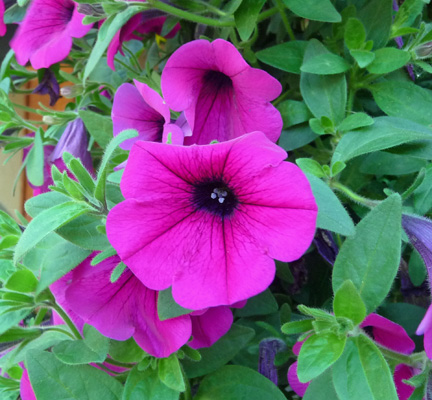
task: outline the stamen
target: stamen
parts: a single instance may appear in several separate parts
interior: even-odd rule
[[[225,200],[225,198],[221,197],[218,198],[219,203],[221,203],[222,204]]]
[[[211,193],[211,197],[212,199],[216,199],[217,197],[216,193],[212,192],[214,193]]]

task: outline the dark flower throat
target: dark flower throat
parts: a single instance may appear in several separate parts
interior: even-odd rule
[[[221,180],[215,180],[199,183],[194,185],[193,198],[193,204],[200,210],[204,210],[218,216],[225,218],[232,215],[238,204],[238,200],[233,191]]]

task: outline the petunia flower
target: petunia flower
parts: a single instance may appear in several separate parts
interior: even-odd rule
[[[154,33],[160,35],[167,16],[163,12],[156,10],[146,10],[132,17],[115,35],[108,46],[107,53],[107,65],[113,70],[115,70],[114,60],[115,56],[119,51],[123,56],[124,54],[122,49],[123,43],[134,39],[138,40],[142,40],[140,35]],[[178,22],[166,36],[164,37],[168,39],[174,37],[180,28],[180,24]]]
[[[414,350],[415,344],[403,327],[391,321],[386,318],[374,313],[372,313],[366,317],[364,321],[360,325],[361,328],[366,329],[367,332],[370,333],[374,340],[381,345],[391,350],[404,354],[411,354]]]
[[[193,317],[185,315],[163,321],[159,320],[157,309],[158,292],[148,289],[127,268],[115,283],[111,283],[110,277],[114,268],[121,260],[115,255],[94,267],[90,265],[92,256],[85,260],[75,269],[51,286],[58,302],[87,323],[93,326],[106,336],[116,340],[124,340],[133,337],[139,346],[148,353],[156,357],[167,357],[189,341],[191,334],[195,337],[190,345],[195,348],[210,346],[228,331],[231,326],[233,319],[231,311],[226,307],[200,311],[198,316]]]
[[[408,380],[412,378],[416,373],[415,369],[405,364],[398,364],[395,368],[393,378],[397,392],[399,400],[408,400],[416,388],[410,385],[403,382],[404,380]]]
[[[430,305],[426,313],[418,327],[416,333],[418,335],[424,335],[424,348],[427,355],[432,360],[432,305]]]
[[[212,140],[225,141],[253,131],[263,131],[271,141],[276,142],[280,135],[282,127],[282,120],[279,111],[271,105],[270,101],[275,99],[281,92],[281,84],[266,72],[249,66],[235,47],[230,43],[222,39],[217,39],[211,43],[206,40],[196,40],[185,44],[175,51],[168,60],[162,74],[161,86],[164,98],[171,109],[175,111],[184,111],[187,119],[193,131],[193,135],[185,140],[185,144],[209,144]]]
[[[138,140],[144,140],[161,142],[162,141],[166,142],[168,134],[171,133],[171,139],[173,144],[183,144],[183,139],[184,135],[182,130],[178,125],[170,123],[170,110],[161,96],[147,85],[138,81],[134,80],[135,86],[129,83],[122,84],[115,93],[113,102],[112,115],[114,136],[118,135],[121,131],[128,129],[135,129],[140,133],[138,137],[124,141],[120,147],[126,150],[130,150],[133,144]]]
[[[84,16],[76,11],[77,3],[71,0],[32,0],[25,17],[10,44],[16,55],[17,62],[24,66],[29,60],[34,69],[46,68],[66,58],[72,48],[73,38],[80,38],[86,35],[91,28],[91,25],[83,25],[82,21]]]
[[[300,382],[298,378],[297,369],[298,365],[298,361],[296,361],[290,365],[287,375],[288,382],[291,388],[298,396],[303,397],[310,383],[311,382],[304,383]],[[300,352],[301,347],[304,342],[303,340],[302,342],[298,342],[293,346],[292,350],[294,355],[298,356]]]
[[[3,0],[0,0],[0,36],[4,36],[6,33],[6,29],[7,31],[6,25],[4,22],[5,5]]]
[[[126,200],[116,205],[108,214],[106,227],[109,240],[123,261],[146,286],[154,290],[162,290],[171,286],[174,300],[184,308],[197,309],[222,305],[229,305],[253,296],[265,290],[273,280],[275,273],[274,258],[283,261],[292,261],[299,258],[311,244],[315,230],[317,208],[308,180],[295,164],[284,162],[287,155],[285,151],[273,143],[262,132],[254,132],[228,142],[202,146],[179,146],[150,142],[139,141],[132,147],[120,187]]]
[[[20,383],[20,396],[22,400],[37,400],[33,389],[31,385],[27,369],[24,368]]]
[[[43,77],[40,82],[38,86],[33,90],[32,94],[48,94],[50,98],[50,106],[54,105],[60,97],[60,88],[58,82],[54,73],[48,68],[43,70]]]

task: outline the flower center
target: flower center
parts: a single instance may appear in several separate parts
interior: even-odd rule
[[[225,89],[232,88],[232,82],[231,78],[219,71],[209,70],[204,74],[203,79],[205,85],[209,88],[211,88],[210,90],[216,91],[216,92],[222,89]]]
[[[224,218],[232,215],[238,204],[238,200],[233,191],[222,181],[211,181],[209,182],[203,182],[195,185],[193,195],[193,204],[199,209],[204,210]]]

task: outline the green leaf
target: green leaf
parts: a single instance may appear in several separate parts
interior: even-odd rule
[[[314,0],[282,0],[285,4],[292,12],[300,17],[316,21],[329,22],[341,22],[342,19],[341,16],[334,7],[330,0],[320,0],[318,3]]]
[[[419,253],[415,250],[412,251],[409,261],[409,276],[411,281],[414,286],[420,286],[425,280],[427,276],[427,271],[424,263],[422,258]]]
[[[383,48],[375,51],[375,58],[372,63],[367,66],[367,70],[371,73],[378,74],[386,74],[396,70],[402,67],[409,62],[411,57],[409,52],[402,50],[394,48]]]
[[[127,267],[123,262],[119,262],[116,266],[112,272],[110,277],[110,281],[111,283],[115,283],[120,277],[123,273]]]
[[[105,149],[113,137],[113,126],[111,118],[91,111],[84,110],[80,110],[79,113],[80,118],[82,119],[87,129],[90,134],[95,140],[101,148]]]
[[[278,141],[279,146],[280,146],[287,151],[291,151],[301,147],[313,141],[317,138],[317,134],[315,134],[307,124],[303,125],[298,125],[292,128],[281,131],[281,135]]]
[[[344,317],[349,319],[357,325],[361,323],[366,316],[366,308],[356,288],[351,280],[346,280],[339,288],[335,294],[333,305],[333,309],[336,317]]]
[[[243,41],[247,41],[252,33],[256,26],[257,18],[266,0],[243,0],[241,4],[237,9],[234,14],[235,23],[241,39]]]
[[[426,169],[425,177],[423,181],[420,185],[414,192],[413,196],[415,209],[418,214],[423,215],[427,213],[432,207],[432,165],[429,165]]]
[[[311,174],[319,178],[321,178],[325,176],[325,174],[323,170],[321,165],[316,161],[314,159],[304,158],[299,158],[297,159],[296,160],[296,164],[301,168],[303,172]]]
[[[32,311],[28,308],[10,311],[8,306],[6,306],[7,302],[3,300],[0,300],[0,335],[7,331],[22,320]]]
[[[181,367],[178,359],[175,353],[169,356],[170,357],[160,359],[158,365],[158,374],[159,378],[165,385],[174,390],[178,392],[185,392],[186,388],[182,373]]]
[[[241,399],[256,400],[270,399],[275,400],[284,400],[286,399],[282,392],[268,379],[256,371],[246,367],[234,365],[228,365],[211,374],[206,376],[200,384],[198,392],[193,400],[237,400]]]
[[[52,351],[59,360],[66,364],[73,365],[86,364],[94,362],[103,362],[106,358],[109,348],[109,339],[102,335],[92,326],[85,324],[83,330],[84,340],[65,340],[54,346]]]
[[[352,340],[348,340],[346,344],[344,352],[337,362],[334,364],[332,369],[334,386],[339,400],[374,400],[367,383],[366,377],[362,367],[358,350]]]
[[[114,359],[121,362],[132,363],[137,363],[144,359],[147,355],[136,343],[132,336],[131,338],[125,341],[110,340],[109,355]]]
[[[320,118],[323,116],[330,118],[336,125],[344,118],[347,98],[347,88],[345,74],[323,76],[301,72],[300,87],[301,93],[306,104],[316,118]],[[327,49],[317,40],[313,39],[309,43],[304,56],[304,63],[321,54],[329,53]]]
[[[367,337],[362,334],[354,339],[357,346],[360,357],[361,364],[370,390],[374,400],[398,400],[398,398],[395,387],[393,382],[393,378],[387,363],[377,346]]]
[[[125,386],[122,400],[178,400],[179,396],[179,392],[171,389],[163,383],[161,381],[158,376],[158,371],[151,368],[147,368],[142,371],[139,370],[139,366],[135,366],[128,375]]]
[[[328,370],[313,380],[308,387],[304,396],[302,400],[339,400],[335,391],[334,385],[332,379],[332,375],[331,370]]]
[[[366,156],[360,167],[360,171],[365,174],[388,175],[393,175],[397,176],[401,175],[410,174],[418,171],[427,165],[427,161],[419,158],[385,152],[376,152]]]
[[[359,19],[355,18],[349,18],[345,24],[344,39],[346,45],[349,50],[361,49],[366,39],[366,34],[365,29],[362,23]]]
[[[302,64],[305,50],[308,43],[309,42],[297,40],[284,43],[261,50],[255,53],[258,60],[264,63],[284,71],[296,74],[300,74],[300,68]]]
[[[374,48],[377,49],[386,45],[389,39],[392,20],[392,0],[371,0],[358,12],[358,17],[365,27],[367,40],[373,40]]]
[[[278,104],[277,108],[281,114],[283,122],[283,127],[285,128],[305,122],[312,118],[312,115],[304,102],[297,101],[293,100],[287,100]]]
[[[161,321],[168,319],[174,318],[178,316],[188,314],[194,310],[184,308],[177,304],[173,298],[172,293],[172,289],[168,288],[159,292],[157,306],[158,316]]]
[[[375,53],[372,52],[367,50],[351,50],[350,52],[351,56],[355,59],[360,68],[364,68],[371,64],[375,58]]]
[[[324,53],[316,56],[307,60],[301,67],[301,71],[304,72],[321,75],[330,75],[337,74],[345,72],[350,68],[350,64],[343,58],[339,56],[332,53]]]
[[[24,269],[15,272],[8,280],[5,285],[6,289],[13,290],[18,292],[27,293],[34,292],[38,283],[38,281],[34,275],[30,270]]]
[[[413,23],[416,18],[422,11],[425,3],[429,3],[429,0],[405,0],[401,5],[395,17],[392,28],[393,32],[397,30],[401,27],[405,25],[405,26],[409,26]]]
[[[27,352],[26,365],[29,374],[31,385],[38,400],[66,399],[87,400],[101,399],[108,400],[120,400],[122,395],[123,387],[119,382],[105,372],[93,367],[85,365],[76,365],[72,366],[64,364],[56,359],[54,354],[43,351],[34,350]]]
[[[355,227],[351,218],[339,200],[330,188],[321,180],[315,176],[308,174],[306,174],[311,185],[312,191],[318,206],[318,212],[317,225],[319,228],[328,230],[347,236],[353,235],[355,231]]]
[[[338,129],[344,132],[345,132],[357,129],[363,127],[372,125],[374,122],[373,118],[366,114],[361,112],[351,114],[348,116],[339,124]]]
[[[66,224],[66,223],[91,210],[91,209],[86,203],[70,202],[66,202],[45,210],[36,216],[29,224],[20,239],[16,247],[14,257],[14,262],[17,263],[27,252],[33,248],[45,237],[54,230]]]
[[[282,324],[281,330],[284,334],[289,335],[298,334],[302,333],[307,332],[313,329],[312,323],[313,319],[305,319],[303,320],[288,322],[283,325]]]
[[[254,337],[255,333],[253,329],[242,326],[241,325],[233,324],[230,330],[225,335],[209,348],[202,348],[200,351],[202,359],[198,362],[185,359],[181,361],[188,378],[192,378],[202,376],[211,373],[224,365],[232,359],[241,349],[247,345],[250,340]]]
[[[337,176],[339,173],[345,169],[346,165],[344,162],[338,161],[332,165],[331,168],[331,177]]]
[[[31,148],[27,156],[26,169],[27,177],[30,183],[36,186],[42,186],[44,182],[44,152],[42,140],[40,130],[37,130],[35,133],[33,146]]]
[[[115,35],[120,29],[129,19],[142,10],[142,7],[130,6],[123,11],[110,15],[99,29],[97,39],[86,65],[83,77],[83,82],[85,83],[88,77],[95,67],[107,48],[109,44]]]
[[[346,337],[339,338],[336,334],[329,332],[319,334],[315,334],[308,338],[303,344],[299,353],[297,371],[300,382],[306,383],[323,373],[328,368],[340,357],[345,347]]]
[[[428,125],[432,124],[432,117],[431,113],[432,105],[432,91],[421,87],[410,82],[388,80],[369,87],[377,104],[387,115],[396,117],[405,118],[424,125]]]
[[[368,313],[374,311],[386,297],[390,289],[399,267],[401,248],[401,200],[399,194],[393,194],[369,212],[357,225],[355,235],[346,239],[340,250],[335,262],[333,272],[333,287],[334,293],[341,287],[345,280],[351,279],[358,291],[366,306]]]
[[[335,149],[332,160],[332,164],[337,161],[346,161],[363,154],[365,154],[389,148],[413,141],[420,140],[432,140],[432,129],[405,119],[393,117],[379,117],[374,119],[375,123],[372,125],[344,135]]]
[[[261,315],[266,315],[274,313],[278,311],[278,304],[271,291],[268,289],[263,292],[249,299],[244,307],[236,310],[236,316],[241,317],[247,317]]]

